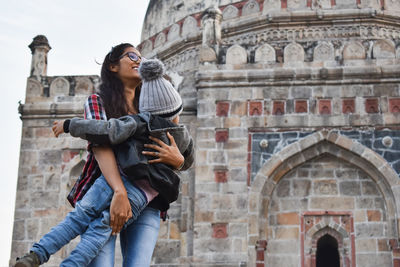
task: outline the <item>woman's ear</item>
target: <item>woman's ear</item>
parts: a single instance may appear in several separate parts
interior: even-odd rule
[[[118,72],[119,68],[119,65],[114,64],[110,64],[109,69],[111,72]]]

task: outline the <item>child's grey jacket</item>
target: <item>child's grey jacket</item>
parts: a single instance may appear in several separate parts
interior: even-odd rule
[[[186,127],[182,125],[178,126],[173,123],[158,116],[154,116],[149,113],[141,113],[137,115],[130,115],[115,119],[111,119],[107,121],[101,120],[88,120],[77,118],[71,119],[69,126],[69,131],[72,136],[84,139],[98,145],[111,145],[114,151],[119,165],[122,170],[128,177],[131,180],[147,179],[152,187],[163,197],[168,204],[176,200],[179,193],[179,177],[172,168],[162,163],[148,164],[148,157],[141,154],[145,144],[153,143],[148,137],[150,135],[158,138],[169,146],[169,139],[166,134],[168,132],[173,136],[178,148],[185,159],[184,164],[180,170],[186,170],[193,164],[194,156],[193,141]]]

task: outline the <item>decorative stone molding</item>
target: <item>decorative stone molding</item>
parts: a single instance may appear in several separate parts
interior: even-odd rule
[[[179,38],[180,36],[180,26],[177,24],[173,24],[170,28],[168,32],[167,41],[170,42],[171,42]]]
[[[373,58],[378,59],[394,59],[396,56],[395,46],[393,42],[390,40],[377,40],[376,42],[375,40],[372,50],[372,54]]]
[[[154,42],[154,48],[160,47],[161,46],[166,42],[166,38],[164,33],[162,32],[158,34]]]
[[[153,46],[151,41],[149,40],[145,40],[147,41],[142,42],[140,47],[140,51],[142,55],[146,56],[148,54],[153,50]]]
[[[246,64],[247,62],[247,53],[245,49],[239,45],[234,45],[229,48],[228,49],[226,53],[226,64],[230,64],[234,65],[239,64]]]
[[[76,84],[74,90],[74,95],[84,95],[86,96],[91,94],[94,90],[94,86],[91,80],[87,77],[76,77],[75,80]]]
[[[345,60],[364,59],[366,58],[366,52],[364,47],[360,42],[356,41],[352,41],[345,45],[344,49],[343,50],[343,59]]]
[[[228,5],[228,6],[224,8],[223,13],[222,11],[223,20],[226,20],[238,17],[239,13],[239,11],[236,7],[232,5]]]
[[[334,59],[334,48],[331,42],[322,42],[316,46],[314,50],[313,60],[316,61],[333,61]]]
[[[253,14],[258,14],[256,13],[260,12],[260,8],[258,2],[254,0],[249,0],[243,7],[242,12],[242,16],[252,15]]]
[[[296,43],[291,43],[285,47],[284,52],[284,61],[285,63],[302,62],[304,61],[304,50],[302,46],[300,44]]]
[[[58,77],[51,82],[49,95],[52,96],[65,96],[69,95],[70,85],[68,81],[64,78],[62,77]]]
[[[188,16],[184,21],[182,27],[182,37],[186,37],[192,34],[197,33],[198,29],[197,25],[197,21],[194,17],[190,16]]]
[[[266,13],[277,11],[281,9],[281,0],[264,0],[263,7],[263,14],[268,14]]]
[[[31,99],[35,99],[35,98],[43,96],[43,87],[41,83],[35,79],[31,78],[28,78],[27,82],[26,93],[26,102],[30,102]]]
[[[276,61],[276,57],[275,50],[273,47],[268,44],[264,44],[262,45],[256,49],[255,54],[255,62],[257,63],[270,62],[274,62]]]

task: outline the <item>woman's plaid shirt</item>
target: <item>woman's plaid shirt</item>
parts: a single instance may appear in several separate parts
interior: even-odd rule
[[[67,198],[70,203],[74,207],[76,202],[82,198],[92,185],[96,179],[100,176],[101,172],[99,168],[98,164],[91,149],[92,144],[88,143],[88,154],[86,162],[82,172],[72,189]],[[99,95],[95,94],[89,96],[87,100],[84,105],[84,118],[87,119],[103,120],[107,120],[106,113],[100,99]]]

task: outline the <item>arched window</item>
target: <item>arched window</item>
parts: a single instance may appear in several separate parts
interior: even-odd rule
[[[338,249],[338,243],[336,239],[330,235],[326,234],[320,238],[317,243],[316,262],[316,267],[340,267],[340,261]]]

